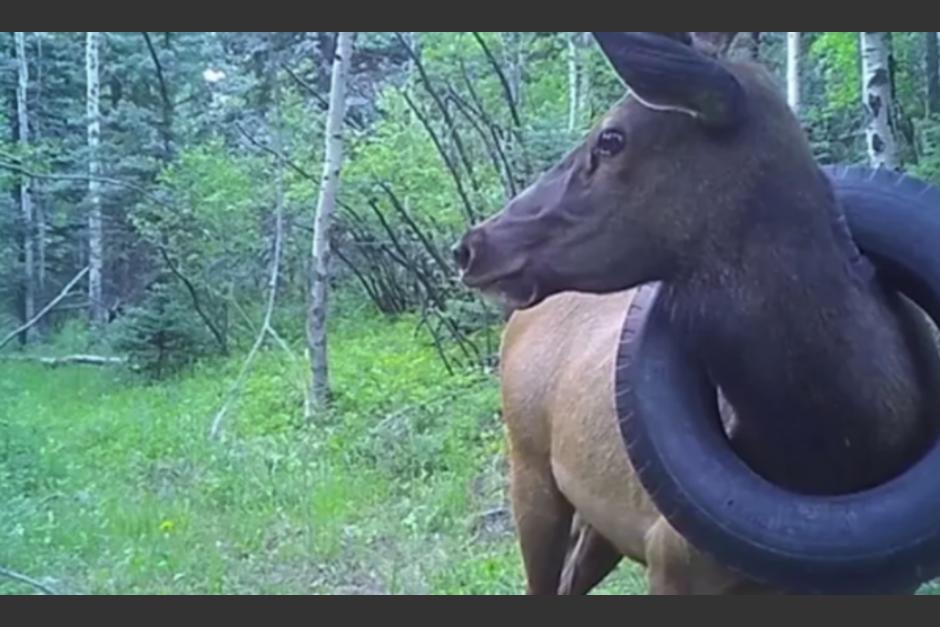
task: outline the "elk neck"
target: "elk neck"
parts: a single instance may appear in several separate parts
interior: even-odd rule
[[[869,487],[900,472],[923,452],[933,433],[924,417],[925,393],[910,331],[901,321],[903,302],[882,287],[872,265],[856,249],[828,182],[821,177],[809,185],[785,185],[785,177],[766,177],[741,197],[744,209],[733,222],[708,228],[707,245],[683,273],[663,283],[662,300],[682,340],[734,408],[737,426],[732,438],[734,448],[755,471],[783,487],[807,493],[841,493]]]

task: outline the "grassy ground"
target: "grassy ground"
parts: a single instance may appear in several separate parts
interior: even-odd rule
[[[414,339],[414,324],[363,319],[336,327],[331,346],[337,410],[308,427],[300,421],[302,367],[278,351],[261,354],[239,399],[225,419],[221,442],[206,438],[211,419],[241,363],[241,357],[202,365],[169,381],[151,385],[119,369],[84,367],[49,368],[17,362],[0,363],[0,562],[66,593],[522,593],[524,579],[506,503],[506,470],[495,380],[484,375],[447,376],[431,349]],[[597,593],[637,593],[646,590],[641,571],[624,564]],[[29,587],[0,578],[0,593],[31,592]]]

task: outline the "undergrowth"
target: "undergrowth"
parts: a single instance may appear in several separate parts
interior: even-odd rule
[[[524,579],[506,496],[506,462],[495,377],[477,370],[446,374],[431,345],[415,334],[415,320],[406,317],[394,322],[362,314],[339,320],[331,335],[331,376],[336,395],[333,409],[307,425],[303,419],[303,353],[291,356],[275,346],[261,353],[225,419],[219,441],[208,439],[209,425],[240,368],[243,355],[204,361],[158,383],[123,368],[72,366],[53,369],[23,361],[0,364],[0,534],[0,565],[30,576],[62,592],[104,594],[297,593],[517,594],[524,591]],[[597,593],[640,592],[646,587],[638,570],[625,565]],[[59,349],[77,349],[82,333],[73,329],[59,340]],[[0,593],[32,592],[25,585],[0,578]]]

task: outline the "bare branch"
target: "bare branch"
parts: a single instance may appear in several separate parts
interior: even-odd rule
[[[284,162],[281,157],[280,142],[280,103],[279,98],[276,103],[276,111],[278,115],[277,126],[275,130],[276,147],[272,149],[278,157],[275,185],[275,219],[274,248],[268,285],[268,296],[266,308],[263,320],[256,338],[248,354],[236,379],[230,388],[225,401],[213,418],[209,434],[210,439],[216,439],[220,431],[222,421],[237,393],[242,386],[251,364],[269,332],[273,337],[278,337],[271,327],[271,323],[276,299],[280,265],[283,235],[284,192],[283,187],[283,170]]]
[[[102,366],[109,365],[123,365],[129,361],[126,357],[107,356],[83,354],[75,354],[56,357],[26,356],[5,357],[1,358],[5,361],[9,360],[20,361],[34,361],[50,367],[56,367],[64,365],[77,364]]]
[[[479,187],[476,181],[473,167],[465,149],[457,127],[446,105],[432,84],[428,75],[419,57],[400,33],[396,32],[395,34],[401,46],[405,49],[412,60],[423,84],[437,106],[454,141],[455,146],[468,175],[471,185],[475,192],[479,193]]]
[[[0,341],[0,350],[4,347],[14,338],[19,334],[29,329],[37,323],[62,300],[66,297],[71,290],[89,271],[90,267],[86,266],[70,280],[58,295],[54,298],[41,310],[29,320],[19,327],[13,330]]]
[[[161,95],[163,102],[163,127],[162,132],[165,151],[168,158],[171,154],[171,122],[172,103],[170,99],[162,67],[148,32],[141,32],[144,38],[154,64],[160,87]]]
[[[394,208],[419,239],[422,243],[427,251],[438,264],[446,276],[455,272],[454,268],[446,263],[440,255],[437,249],[427,238],[408,213],[392,189],[384,181],[379,181],[378,184],[385,192],[391,201]]]
[[[309,95],[313,97],[324,110],[328,108],[328,101],[321,95],[317,89],[298,76],[296,74],[286,63],[281,63],[280,66],[296,84],[305,90]]]
[[[489,120],[474,109],[452,86],[448,86],[449,96],[466,119],[477,132],[484,144],[496,171],[498,172],[504,184],[504,190],[508,197],[516,196],[517,190],[511,167],[502,148],[495,130]],[[477,117],[489,130],[489,136],[477,121]]]
[[[276,253],[272,268],[271,278],[269,282],[269,296],[264,318],[255,341],[246,358],[236,379],[231,386],[223,404],[213,418],[209,435],[210,439],[216,439],[220,429],[222,421],[237,393],[242,386],[251,364],[270,330],[270,324],[273,312],[276,292],[276,285],[279,267],[280,247],[280,228],[276,228]]]
[[[268,146],[253,136],[237,122],[235,122],[236,129],[253,145],[277,158],[285,165],[294,171],[303,178],[318,184],[320,183],[319,178],[307,171],[295,162],[289,159],[282,153]]]
[[[152,41],[148,32],[142,32],[151,57],[154,63],[156,72],[160,86],[162,100],[165,106],[169,108],[172,106],[170,101],[162,67]]]
[[[400,259],[390,253],[391,257],[408,269],[424,288],[427,296],[436,306],[435,311],[444,325],[447,326],[458,346],[468,359],[481,359],[477,347],[462,334],[454,321],[445,314],[446,308],[446,303],[430,281],[424,275],[416,265],[409,260],[407,254],[398,241],[395,235],[375,201],[370,199],[369,203],[385,230],[400,253],[402,258]],[[465,345],[469,345],[474,355],[471,355]],[[422,315],[426,318],[426,312]],[[429,331],[432,328],[428,324]]]
[[[238,123],[235,123],[236,128],[249,143],[279,159],[282,164],[292,170],[303,178],[319,186],[322,182],[318,177],[306,170],[294,161],[288,158],[283,152],[266,145],[252,135]],[[353,209],[346,203],[337,198],[337,205],[354,215]]]
[[[420,324],[422,324],[426,327],[438,354],[443,364],[449,375],[454,376],[454,371],[446,356],[446,352],[437,332],[432,326],[428,317],[429,308],[426,305],[422,310],[422,315]]]
[[[4,169],[38,179],[82,182],[95,181],[125,187],[140,193],[158,204],[166,204],[151,195],[149,191],[138,185],[123,180],[99,176],[93,176],[86,174],[47,174],[35,172],[15,164],[4,162],[0,162],[0,168]]]
[[[482,49],[498,77],[502,86],[511,115],[516,126],[520,127],[522,126],[510,85],[499,63],[486,44],[478,32],[472,32],[472,34]]]
[[[0,576],[4,576],[8,578],[31,586],[39,590],[48,595],[57,595],[58,593],[53,589],[30,577],[4,567],[0,566]]]
[[[503,143],[500,135],[506,132],[501,126],[494,122],[491,116],[487,113],[486,108],[474,85],[473,80],[462,60],[458,60],[459,67],[469,94],[475,106],[475,112],[486,124],[489,129],[495,143],[507,164],[507,171],[510,177],[520,185],[508,163],[508,159],[502,147]],[[531,174],[531,166],[523,144],[522,157],[527,176]],[[510,129],[509,133],[516,136],[518,142],[522,145],[521,133]]]
[[[171,272],[183,283],[190,295],[196,312],[207,326],[219,345],[223,353],[227,353],[228,349],[225,336],[202,307],[198,292],[193,284],[173,262],[164,246],[158,244],[157,248]]]
[[[497,60],[483,40],[479,33],[473,32],[475,38],[481,47],[494,70],[502,86],[506,101],[514,124],[511,129],[511,133],[515,136],[516,140],[519,144],[527,176],[531,176],[532,168],[527,149],[522,133],[522,124],[514,98],[511,87],[502,68]],[[467,79],[469,83],[468,75]]]
[[[269,325],[266,330],[267,332],[292,360],[296,364],[301,364],[300,358],[290,347],[280,334],[279,335],[273,326]],[[305,380],[302,380],[301,387],[306,389]]]
[[[373,284],[352,262],[349,258],[345,256],[339,246],[335,246],[334,251],[339,259],[352,271],[354,275],[363,287],[370,299],[378,306],[382,307],[381,297]]]
[[[321,95],[317,89],[298,76],[286,63],[281,63],[280,66],[296,84],[302,88],[307,93],[314,98],[325,112],[328,108],[328,101]],[[344,117],[344,123],[357,130],[365,130],[365,125],[351,117],[347,113]]]
[[[406,92],[402,92],[403,97],[429,135],[446,167],[451,174],[466,211],[465,212],[466,216],[471,223],[476,221],[475,212],[464,189],[461,177],[455,166],[443,146],[437,134],[425,116],[409,96]]]

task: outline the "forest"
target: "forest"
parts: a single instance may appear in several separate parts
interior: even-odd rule
[[[460,283],[450,250],[467,228],[497,211],[573,147],[626,92],[588,32],[13,32],[0,34],[0,427],[0,594],[520,594],[526,586],[507,493],[508,466],[498,380],[500,334],[508,312]],[[865,164],[898,170],[940,185],[940,76],[937,32],[739,32],[728,55],[760,62],[772,71],[821,163]],[[645,594],[643,569],[625,562],[599,587],[597,594]]]

